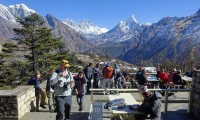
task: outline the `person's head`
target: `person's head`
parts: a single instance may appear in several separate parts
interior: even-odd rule
[[[141,88],[140,86],[140,91],[143,97],[145,98],[150,96],[151,94],[151,93],[147,88],[147,86],[142,86]]]
[[[176,72],[177,71],[174,67],[174,69],[172,69],[172,72]]]
[[[164,69],[161,69],[160,72],[163,73],[164,73]]]
[[[195,71],[197,69],[194,67],[192,67],[192,71]]]
[[[177,74],[181,74],[181,70],[177,70]]]
[[[92,63],[89,63],[90,68],[92,65]]]
[[[142,67],[139,67],[138,70],[141,71],[142,71]]]
[[[142,73],[144,73],[145,75],[146,71],[145,69],[141,69]]]
[[[65,70],[70,66],[68,60],[62,60],[60,66],[61,69],[64,70]]]
[[[106,67],[110,67],[111,66],[109,61],[106,65]]]
[[[78,76],[79,78],[83,78],[84,74],[83,71],[79,71]]]
[[[34,73],[35,78],[39,79],[41,76],[39,71],[37,69]]]
[[[98,63],[96,63],[96,67],[99,67],[101,65]]]

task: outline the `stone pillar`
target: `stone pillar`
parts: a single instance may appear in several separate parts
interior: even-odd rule
[[[190,111],[191,109],[190,113],[197,118],[200,118],[200,70],[197,70],[195,76],[193,78],[192,87],[191,102]]]
[[[26,113],[32,111],[34,111],[35,105],[35,90],[33,86],[20,86],[12,90],[4,90],[0,91],[0,120],[18,120]]]

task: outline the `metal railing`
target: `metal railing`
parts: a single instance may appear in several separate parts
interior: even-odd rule
[[[192,112],[191,111],[191,93],[192,89],[149,89],[147,90],[154,91],[164,91],[165,93],[164,100],[161,101],[164,102],[164,110],[165,114],[167,112],[168,104],[169,103],[188,103],[188,113]],[[168,94],[170,91],[175,92],[173,91],[181,92],[188,91],[189,93],[188,100],[169,100],[168,98]],[[91,102],[106,102],[109,100],[102,100],[94,99],[94,92],[101,92],[105,91],[105,89],[92,89],[94,88],[90,89],[91,93]],[[139,92],[139,90],[137,89],[106,89],[107,92],[108,91],[112,91],[127,92]]]

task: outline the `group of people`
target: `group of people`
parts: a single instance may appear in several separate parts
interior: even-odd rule
[[[102,83],[102,88],[105,89],[110,88],[111,86],[111,82],[114,81],[114,87],[117,89],[119,89],[123,87],[123,85],[122,85],[124,81],[128,80],[128,74],[126,70],[123,70],[123,72],[117,64],[116,64],[112,67],[110,63],[108,63],[104,66],[102,70],[100,69],[100,65],[98,62],[93,69],[93,67],[92,63],[89,63],[89,65],[85,67],[84,71],[83,69],[87,82],[87,94],[91,94],[90,93],[89,89],[91,88],[92,80],[93,77],[93,88],[99,88],[99,83],[101,78],[103,78]],[[104,91],[103,95],[104,94],[109,94],[109,92]]]
[[[46,91],[42,88],[40,86],[41,81],[41,77],[40,72],[36,70],[33,77],[30,78],[28,82],[29,85],[34,85],[35,89],[36,101],[36,111],[39,111],[39,107],[46,108],[45,105],[48,104],[48,105],[50,112],[57,112],[56,119],[57,120],[61,120],[65,119],[66,120],[70,118],[70,113],[72,101],[72,91],[74,88],[77,98],[77,102],[79,106],[78,111],[82,111],[83,109],[83,101],[85,93],[90,94],[89,88],[90,90],[92,83],[92,79],[94,80],[93,83],[93,88],[99,88],[99,81],[103,76],[103,83],[102,87],[106,89],[106,88],[110,88],[111,83],[112,79],[114,80],[114,84],[115,88],[122,88],[122,81],[126,80],[127,79],[123,75],[123,73],[117,64],[115,64],[113,68],[110,64],[111,63],[107,63],[103,69],[104,70],[100,70],[100,65],[101,64],[97,63],[94,68],[92,63],[89,63],[88,67],[87,65],[84,70],[79,72],[78,74],[73,76],[71,72],[67,69],[70,65],[68,60],[62,60],[59,67],[56,70],[52,69],[48,71],[48,75],[46,87]],[[45,104],[46,95],[48,99],[48,103],[46,103]]]

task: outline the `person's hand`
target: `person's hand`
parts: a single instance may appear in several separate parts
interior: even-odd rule
[[[60,72],[60,77],[66,77],[67,73],[66,75],[66,72],[62,72],[61,74]]]

